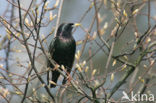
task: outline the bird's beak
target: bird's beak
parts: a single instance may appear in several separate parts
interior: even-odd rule
[[[71,26],[73,27],[77,27],[81,25],[80,23],[75,23]]]

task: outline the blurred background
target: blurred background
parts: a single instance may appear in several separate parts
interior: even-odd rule
[[[96,0],[98,6],[100,6],[100,2],[104,2],[103,3],[98,13],[100,20],[99,28],[104,28],[101,35],[103,39],[107,41],[110,46],[114,40],[111,35],[113,31],[117,24],[117,15],[115,15],[115,9],[113,9],[112,2],[118,3],[120,6],[122,11],[126,10],[126,15],[131,16],[131,4],[134,3],[135,5],[133,9],[135,10],[139,7],[139,11],[135,17],[130,17],[128,18],[128,22],[122,34],[115,43],[112,55],[115,56],[126,53],[131,51],[136,43],[135,40],[136,36],[141,36],[147,31],[148,27],[148,0],[132,0],[133,1],[127,0]],[[27,76],[28,68],[30,64],[28,55],[25,49],[21,43],[13,38],[11,40],[9,57],[8,54],[8,42],[9,36],[6,36],[7,34],[6,28],[1,22],[0,27],[0,69],[2,80],[0,77],[0,88],[6,88],[10,92],[8,97],[9,97],[10,103],[18,102],[22,100],[22,95],[18,94],[18,88],[24,92],[25,88],[25,85],[18,85],[18,83],[24,83],[25,79],[23,77]],[[86,31],[88,32],[89,29],[94,17],[95,17],[94,1],[90,0],[64,0],[60,20],[60,24],[64,22],[69,22],[80,23],[82,27],[78,26],[73,32],[74,37],[77,42],[77,51],[81,51],[84,41],[86,37]],[[100,46],[98,44],[102,46],[103,42],[98,38],[97,29],[97,20],[93,24],[93,28],[89,31],[89,35],[91,39],[87,41],[87,42],[81,57],[79,63],[86,61],[86,65],[90,68],[89,69],[86,74],[87,81],[88,80],[94,81],[89,84],[94,85],[100,83],[105,74],[106,65],[108,58],[109,51],[105,45],[99,50]],[[156,64],[154,64],[150,70],[149,74],[145,74],[140,80],[139,77],[146,71],[145,66],[150,64],[148,60],[143,60],[136,68],[134,72],[113,96],[113,100],[119,100],[123,96],[122,92],[130,90],[129,88],[133,87],[133,91],[137,92],[143,83],[141,81],[145,81],[146,77],[151,73],[156,73]],[[108,94],[110,91],[121,78],[125,74],[126,70],[121,70],[124,68],[124,64],[119,62],[112,58],[110,61],[108,69],[106,81],[103,87]],[[11,10],[13,9],[12,3],[17,5],[17,0],[3,0],[3,2],[0,2],[0,16],[9,22],[11,22],[10,15],[11,17],[11,12],[13,12],[13,26],[17,26],[15,22],[18,22],[18,9],[14,5],[14,11]],[[51,14],[49,13],[52,12],[52,16],[57,15],[60,4],[54,10],[46,12],[44,16],[46,18],[42,22],[48,25],[41,27],[40,34],[41,38],[43,38],[50,34],[56,25],[57,17],[49,23],[47,20]],[[63,103],[76,103],[82,96],[72,91],[72,87],[71,90],[66,90],[63,96]],[[30,82],[28,92],[28,96],[32,94],[33,88],[38,88],[37,93],[38,96],[43,98],[45,98],[41,96],[47,95],[44,88],[39,88],[40,82],[36,78]],[[45,70],[46,62],[45,57],[40,49],[37,49],[36,56],[36,68],[40,71]],[[150,0],[150,23],[151,29],[156,23],[156,0]],[[150,84],[145,93],[153,93],[156,97],[156,92],[155,77],[150,80],[149,84]],[[125,61],[128,59],[128,62],[135,63],[141,51],[137,50],[134,54],[123,57]],[[21,4],[21,7],[27,10],[32,0],[20,0]],[[44,44],[46,51],[54,35],[54,31],[46,40]],[[41,12],[42,7],[40,4],[44,1],[40,0],[35,0],[33,9],[38,4],[38,11]],[[16,88],[14,86],[6,85],[10,82],[2,79],[4,79],[3,75],[6,75],[6,77],[11,79],[12,83],[16,83],[14,84],[18,87]],[[56,98],[59,98],[59,87],[50,90],[52,93],[56,95]],[[53,0],[52,1],[48,0],[47,8],[51,8],[55,5],[57,1]],[[102,88],[96,92],[99,96],[99,98],[105,98],[101,94]],[[35,42],[32,36],[28,41],[29,43],[34,44]],[[6,100],[1,95],[0,98],[1,103],[6,103]],[[15,76],[11,76],[10,72],[21,75],[21,77]],[[88,94],[92,94],[86,87],[82,85],[85,89]],[[76,59],[73,68],[73,72],[78,62]],[[85,100],[81,103],[91,103],[91,101]],[[9,61],[6,67],[6,59],[8,55]],[[154,36],[150,36],[151,40],[155,40],[155,33]],[[45,74],[41,76],[46,82]],[[2,70],[8,68],[9,74],[4,70]],[[32,77],[35,77],[34,71],[32,73]],[[137,30],[134,28],[134,24],[136,24]],[[33,47],[30,46],[30,50],[33,51]],[[31,103],[28,99],[25,103]],[[26,29],[24,33],[29,34]],[[39,42],[37,47],[40,47]],[[11,94],[14,96],[10,97],[10,95]],[[93,71],[95,72],[93,77]],[[78,78],[76,76],[72,78]],[[83,18],[84,14],[86,16]],[[124,13],[121,15],[124,16]],[[120,28],[122,29],[122,25]],[[146,44],[143,48],[145,48]],[[156,60],[152,58],[152,60]],[[113,80],[110,79],[113,78]]]

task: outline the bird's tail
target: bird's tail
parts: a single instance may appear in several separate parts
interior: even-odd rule
[[[60,73],[59,72],[55,70],[56,71],[52,71],[52,79],[51,80],[56,83],[57,83],[58,77],[59,79]],[[56,85],[54,84],[50,84],[51,89],[52,88],[56,87]]]
[[[47,83],[49,86],[49,71],[47,71]]]

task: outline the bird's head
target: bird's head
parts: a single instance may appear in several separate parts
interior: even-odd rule
[[[74,26],[74,23],[62,23],[58,28],[57,33],[56,37],[57,36],[70,37],[72,36],[72,30]]]

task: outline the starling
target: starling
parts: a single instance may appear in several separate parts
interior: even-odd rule
[[[58,27],[58,29],[56,35],[55,39],[54,37],[53,39],[49,46],[49,52],[52,58],[55,62],[61,66],[62,65],[66,68],[67,74],[70,74],[74,60],[76,48],[76,43],[72,35],[72,31],[74,24],[75,23],[64,23],[62,24]],[[60,75],[59,71],[55,70],[54,71],[54,66],[48,59],[47,67],[49,67],[53,69],[52,72],[51,70],[52,76],[51,81],[55,82],[56,84],[57,82],[57,81]],[[67,78],[64,78],[62,84],[65,84],[67,80]],[[47,74],[47,79],[49,85],[49,71]],[[56,85],[52,84],[50,84],[51,89],[52,88],[56,87]]]

